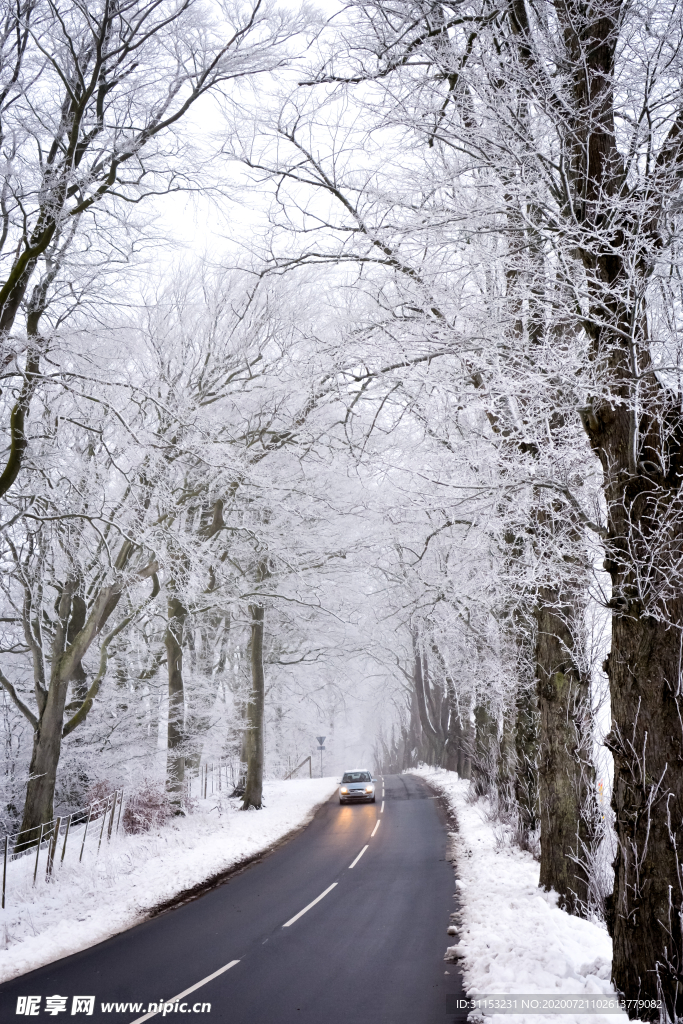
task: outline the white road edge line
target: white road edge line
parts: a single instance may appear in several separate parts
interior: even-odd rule
[[[382,819],[378,819],[374,828],[371,834],[371,838],[374,837],[375,833],[376,833],[380,823],[380,821]]]
[[[333,883],[322,893],[293,917],[286,922],[282,927],[289,927],[294,923],[329,893],[338,883]]]
[[[170,999],[164,1001],[160,1004],[161,1009],[149,1012],[143,1016],[130,1023],[132,1024],[141,1024],[163,1011],[163,1006],[177,1002],[225,972],[240,962],[239,960],[233,960],[221,968],[181,993]]]
[[[381,813],[383,813],[384,809],[384,800],[383,800],[381,805],[380,812]]]
[[[367,844],[361,851],[351,864],[349,865],[349,869],[352,869],[358,862],[364,853],[368,848]]]

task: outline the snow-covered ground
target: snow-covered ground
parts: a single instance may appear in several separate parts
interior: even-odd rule
[[[264,787],[264,807],[259,811],[241,812],[238,801],[215,798],[200,801],[196,812],[146,834],[114,837],[109,845],[105,841],[97,858],[97,843],[86,847],[83,863],[79,864],[76,855],[55,870],[54,882],[46,882],[42,871],[34,888],[31,858],[21,858],[8,878],[7,908],[0,912],[0,983],[83,949],[141,922],[156,906],[251,857],[266,851],[289,833],[309,821],[317,807],[331,796],[336,787],[336,778],[267,782]]]
[[[461,912],[458,942],[449,948],[461,964],[467,996],[487,996],[536,993],[557,996],[596,996],[615,995],[610,980],[612,942],[604,926],[574,917],[556,907],[556,895],[539,890],[539,865],[532,856],[507,841],[503,828],[489,819],[487,801],[467,802],[469,783],[444,770],[422,767],[413,771],[445,796],[459,826],[452,837]],[[496,1014],[486,1018],[493,1024],[515,1024],[522,1021],[537,1024],[547,1021],[589,1024],[627,1024],[626,1013],[580,1016],[565,1013],[559,1016]]]

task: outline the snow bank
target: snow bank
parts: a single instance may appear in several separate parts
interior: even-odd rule
[[[604,926],[571,916],[556,906],[557,894],[539,890],[539,866],[532,856],[511,844],[502,825],[487,820],[488,805],[484,799],[472,805],[465,800],[470,784],[449,771],[422,767],[412,771],[444,795],[458,822],[458,833],[452,833],[457,879],[462,911],[457,944],[449,949],[462,966],[465,990],[469,996],[536,993],[546,995],[614,995],[610,980],[612,942]],[[547,1021],[589,1024],[628,1024],[626,1013],[575,1016],[567,1013],[557,1016],[505,1014],[486,1016],[496,1024],[515,1024],[522,1021],[538,1024]]]
[[[199,801],[197,811],[187,818],[177,818],[161,829],[142,835],[114,837],[108,846],[105,841],[97,858],[95,845],[85,851],[83,864],[75,862],[56,869],[54,882],[47,883],[41,875],[33,888],[32,869],[8,886],[6,910],[0,912],[0,983],[88,947],[141,922],[158,905],[241,862],[267,850],[292,831],[308,822],[316,809],[336,790],[335,778],[267,782],[264,787],[264,806],[260,811],[241,812],[238,801],[215,798]]]

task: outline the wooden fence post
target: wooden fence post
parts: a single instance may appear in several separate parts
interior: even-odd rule
[[[70,814],[67,821],[63,846],[60,861],[62,865],[64,861],[65,853],[70,826],[72,818],[72,815]]]
[[[107,802],[103,811],[102,816],[102,825],[98,845],[97,852],[96,856],[98,856],[100,851],[101,844],[105,827],[109,810],[109,796]]]
[[[37,847],[36,861],[35,863],[33,884],[35,885],[37,876],[39,857],[43,834],[44,824],[41,824],[39,837]]]
[[[114,796],[109,822],[107,830],[108,834],[108,842],[110,841],[112,833],[114,819],[118,797],[118,790],[116,790]]]
[[[46,868],[46,877],[48,880],[51,876],[53,871],[54,858],[56,850],[58,837],[62,819],[60,815],[56,820],[53,833],[48,844],[48,856]]]
[[[2,894],[2,909],[6,909],[5,908],[6,880],[9,836],[5,835],[4,854],[3,873]]]
[[[88,810],[88,815],[85,826],[79,859],[79,863],[81,862],[83,854],[87,833],[89,825],[91,819],[92,809],[92,804],[90,804]]]

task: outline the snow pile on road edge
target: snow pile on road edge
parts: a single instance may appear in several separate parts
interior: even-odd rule
[[[453,772],[422,766],[409,772],[426,780],[430,786],[444,796],[459,825],[452,837],[458,889],[461,905],[459,941],[448,950],[462,968],[465,992],[471,996],[536,993],[546,995],[614,995],[610,979],[612,942],[602,925],[573,917],[556,906],[557,895],[539,890],[539,865],[530,854],[511,844],[503,826],[490,820],[487,800],[467,802],[469,783]],[[526,1020],[534,1024],[561,1019],[562,1024],[589,1020],[586,1016],[504,1015],[486,1016],[498,1024],[512,1024]],[[591,1024],[625,1024],[627,1014],[591,1015]]]
[[[197,812],[185,818],[176,818],[162,828],[142,835],[120,836],[105,844],[96,860],[93,852],[83,864],[57,869],[56,880],[48,884],[41,878],[34,889],[29,883],[7,894],[7,908],[0,912],[0,960],[0,983],[96,944],[143,921],[155,907],[246,860],[266,851],[311,819],[316,809],[336,790],[335,778],[268,782],[264,783],[264,807],[259,811],[241,812],[238,801],[215,798],[200,802]]]

